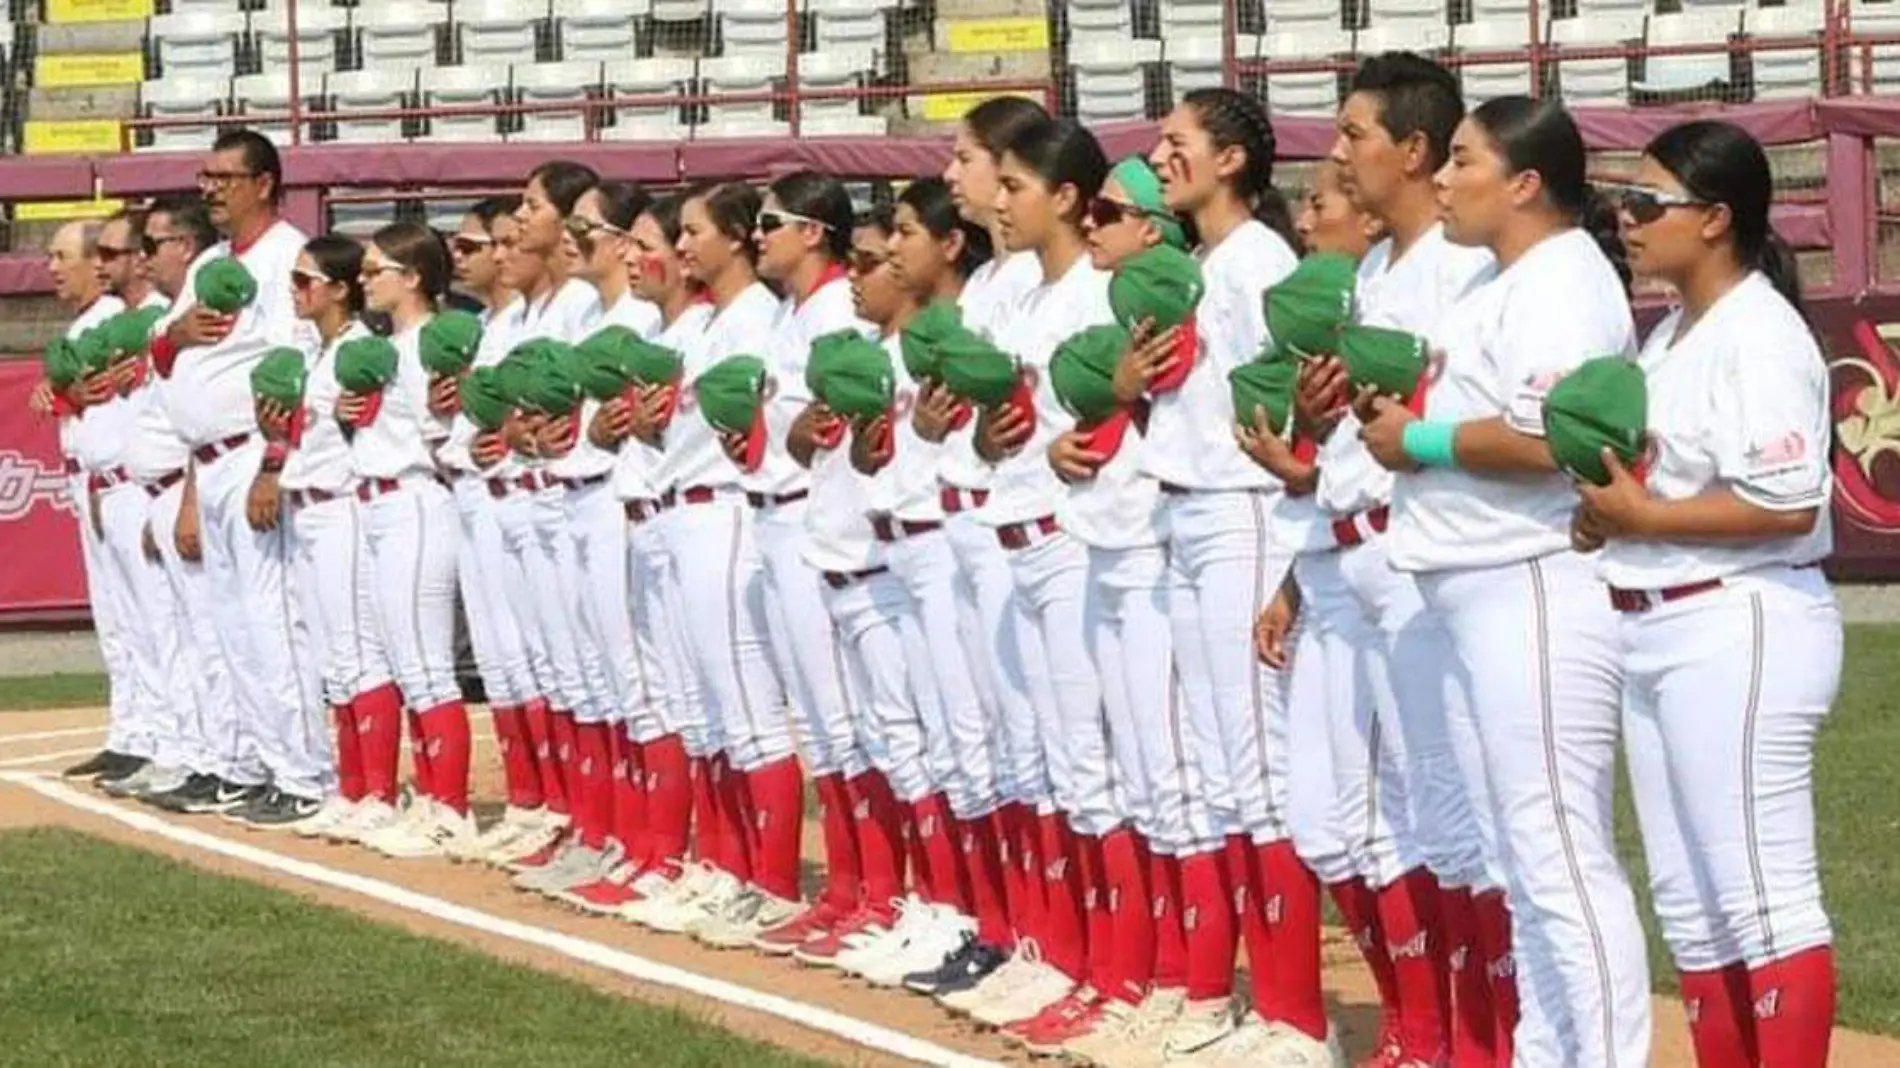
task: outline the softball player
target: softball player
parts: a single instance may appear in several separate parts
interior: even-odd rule
[[[1720,122],[1694,122],[1668,130],[1649,143],[1633,186],[1620,191],[1622,222],[1635,272],[1671,284],[1683,303],[1652,330],[1638,360],[1646,375],[1650,457],[1646,478],[1614,462],[1609,486],[1581,485],[1575,537],[1585,548],[1604,543],[1598,565],[1618,614],[1628,758],[1658,916],[1679,972],[1698,1064],[1706,1068],[1749,1065],[1821,1066],[1827,1062],[1836,993],[1830,931],[1817,876],[1812,804],[1813,738],[1838,691],[1843,623],[1818,564],[1831,552],[1828,376],[1824,360],[1802,312],[1794,258],[1771,229],[1772,180],[1765,152],[1745,131]]]
[[[378,407],[369,397],[343,390],[336,401],[336,417],[351,429],[349,445],[365,545],[375,583],[371,598],[389,661],[412,718],[413,755],[420,791],[402,822],[362,838],[363,844],[393,857],[474,856],[477,832],[468,804],[471,732],[455,674],[453,641],[456,568],[460,531],[453,498],[436,471],[434,449],[447,438],[448,428],[429,408],[429,382],[418,351],[419,336],[449,286],[449,263],[443,243],[432,231],[413,223],[395,223],[377,232],[363,258],[362,275],[367,306],[390,316],[397,359],[395,376],[383,389]],[[393,737],[377,759],[393,759]]]
[[[1387,397],[1362,403],[1363,439],[1379,463],[1398,472],[1387,549],[1394,567],[1414,574],[1426,604],[1449,628],[1482,747],[1512,911],[1516,972],[1526,996],[1514,1035],[1513,1064],[1638,1065],[1648,1058],[1647,974],[1633,898],[1613,850],[1610,806],[1621,683],[1613,612],[1587,561],[1570,550],[1567,530],[1575,502],[1541,438],[1542,395],[1587,357],[1630,354],[1633,330],[1613,233],[1599,238],[1603,221],[1590,215],[1581,136],[1561,105],[1503,97],[1475,109],[1459,126],[1438,183],[1447,239],[1492,250],[1500,272],[1461,299],[1433,331],[1445,357],[1429,390],[1422,420]]]

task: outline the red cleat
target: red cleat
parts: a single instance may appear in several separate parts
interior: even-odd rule
[[[836,921],[827,931],[794,947],[793,954],[800,962],[821,966],[833,966],[839,953],[864,941],[888,931],[894,919],[888,908],[881,909],[865,906],[861,906],[850,914]]]
[[[1003,1032],[1020,1041],[1033,1053],[1046,1056],[1062,1055],[1064,1044],[1090,1033],[1102,1019],[1104,1008],[1103,1000],[1091,988],[1083,987],[1055,1002],[1034,1017],[1008,1025]]]
[[[841,911],[829,903],[821,901],[805,909],[788,921],[763,931],[754,939],[754,946],[771,955],[783,955],[790,954],[809,941],[824,937],[846,917]]]

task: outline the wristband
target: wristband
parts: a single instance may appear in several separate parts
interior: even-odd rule
[[[1418,420],[1407,424],[1403,431],[1401,443],[1404,452],[1411,459],[1424,467],[1453,468],[1457,466],[1455,451],[1456,423],[1447,421],[1432,421]]]
[[[282,442],[269,442],[266,447],[261,469],[269,473],[280,473],[285,467],[290,450],[289,444]]]

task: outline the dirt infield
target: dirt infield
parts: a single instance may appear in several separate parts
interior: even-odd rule
[[[796,1002],[923,1040],[974,1062],[1028,1063],[1002,1041],[945,1015],[927,1000],[903,993],[876,990],[831,972],[747,952],[717,953],[682,937],[658,935],[615,920],[588,917],[512,890],[503,875],[483,868],[437,861],[400,863],[351,847],[306,842],[286,834],[256,832],[215,819],[166,816],[143,806],[125,806],[145,816],[342,873],[366,877],[485,914]],[[739,1034],[840,1064],[879,1065],[907,1063],[882,1050],[736,1003],[649,983],[501,933],[491,933],[433,914],[425,907],[408,907],[164,837],[10,782],[0,782],[0,827],[58,825],[158,852],[221,874],[245,878],[427,935],[473,946],[511,962],[573,977],[602,989],[691,1013]],[[100,744],[103,715],[98,709],[5,714],[0,720],[0,774],[51,773]],[[1351,944],[1336,932],[1328,932],[1325,980],[1332,1010],[1353,1056],[1366,1054],[1377,1027],[1376,993]],[[1900,1063],[1900,1040],[1838,1030],[1830,1063],[1841,1068],[1869,1068]],[[1655,1066],[1692,1066],[1681,1009],[1673,1000],[1656,999]],[[499,770],[492,760],[478,760],[476,796],[495,799],[500,793]]]

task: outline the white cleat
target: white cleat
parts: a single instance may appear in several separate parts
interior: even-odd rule
[[[513,869],[515,865],[551,846],[566,833],[570,825],[570,817],[546,809],[534,810],[511,809],[504,817],[505,821],[513,813],[515,821],[510,828],[505,841],[497,843],[485,851],[483,858],[494,866]],[[497,825],[497,829],[509,825],[505,824]]]
[[[639,921],[651,929],[667,933],[686,934],[697,924],[705,922],[730,906],[744,889],[737,878],[729,873],[707,866],[704,875],[693,885],[682,886],[678,892],[642,911]]]
[[[630,922],[644,926],[653,927],[653,919],[671,923],[675,912],[681,910],[710,886],[712,878],[717,870],[704,862],[694,862],[683,867],[678,876],[657,892],[649,894],[623,909],[622,917]]]
[[[882,960],[900,951],[915,931],[928,922],[928,906],[914,895],[890,900],[894,919],[890,924],[875,926],[850,939],[847,947],[840,950],[831,963],[841,971],[862,978],[877,967]]]
[[[702,944],[719,949],[750,948],[761,932],[796,916],[802,907],[799,902],[777,897],[755,887],[748,887],[732,906],[707,922],[696,927],[693,934]]]
[[[1169,1062],[1191,1060],[1202,1051],[1227,1038],[1236,1028],[1231,997],[1185,1001],[1163,1040],[1165,1056]]]
[[[1013,954],[1000,966],[973,986],[937,997],[938,1003],[952,1012],[970,1016],[975,1009],[990,1001],[1008,997],[1029,976],[1032,960],[1040,961],[1039,949],[1032,939],[1021,939]]]
[[[359,804],[338,795],[332,795],[312,818],[302,821],[291,827],[296,836],[310,839],[328,837],[335,828],[346,823],[356,815]]]
[[[1091,1033],[1064,1045],[1064,1052],[1070,1059],[1104,1068],[1162,1068],[1168,1063],[1162,1040],[1185,1004],[1185,990],[1177,989],[1154,989],[1139,1004],[1131,1008],[1111,1000],[1105,1010],[1103,1023]]]
[[[1261,1041],[1260,1055],[1245,1062],[1277,1068],[1346,1068],[1347,1061],[1338,1039],[1338,1031],[1329,1021],[1326,1039],[1321,1041],[1295,1028],[1280,1023],[1268,1023],[1262,1028],[1267,1034]]]
[[[1018,955],[1025,958],[1020,978],[1010,989],[996,993],[970,1009],[971,1019],[995,1029],[1033,1017],[1071,992],[1076,986],[1075,982],[1044,960],[1036,943],[1031,940],[1019,944]]]
[[[443,805],[433,805],[425,815],[364,839],[363,844],[393,859],[415,859],[468,855],[477,836],[475,821],[467,813],[457,813]]]
[[[389,803],[372,797],[359,802],[351,815],[337,824],[325,835],[330,841],[342,843],[359,843],[365,837],[382,833],[403,822],[402,813]]]
[[[919,902],[923,909],[923,918],[899,945],[858,973],[873,986],[896,987],[901,985],[905,977],[917,972],[934,970],[976,934],[976,923],[948,906],[933,906]]]

